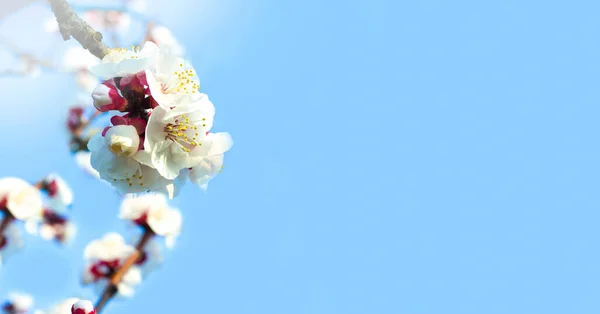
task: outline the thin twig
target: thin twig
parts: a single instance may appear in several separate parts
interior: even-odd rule
[[[111,277],[106,287],[103,292],[101,297],[98,301],[95,306],[96,312],[99,314],[105,306],[110,300],[117,292],[117,286],[127,272],[138,260],[142,254],[143,250],[145,246],[152,238],[156,234],[148,228],[146,228],[141,238],[136,246],[135,252],[127,258],[121,267],[119,267]]]
[[[48,0],[58,23],[60,32],[65,41],[73,37],[87,50],[100,59],[109,53],[109,49],[102,41],[103,35],[95,30],[86,22],[77,15],[65,0]]]

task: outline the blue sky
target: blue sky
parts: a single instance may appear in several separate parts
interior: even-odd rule
[[[200,76],[203,91],[209,94],[217,108],[215,130],[231,132],[236,143],[225,159],[225,169],[204,194],[190,185],[174,203],[184,212],[184,232],[162,268],[144,283],[133,300],[110,303],[105,313],[366,314],[595,313],[599,312],[600,275],[598,189],[600,151],[597,146],[599,65],[597,1],[277,1],[273,0],[181,1],[154,1],[154,15],[171,28],[184,44]],[[48,74],[36,79],[2,79],[3,102],[0,129],[4,145],[0,173],[33,180],[56,170],[72,184],[76,198],[72,215],[79,226],[78,239],[67,249],[29,237],[27,247],[0,271],[0,296],[16,289],[32,293],[42,308],[71,295],[91,297],[90,290],[78,286],[84,244],[109,231],[130,232],[116,217],[120,200],[114,192],[79,171],[69,157],[63,125],[64,107],[72,102],[72,83],[63,74]]]

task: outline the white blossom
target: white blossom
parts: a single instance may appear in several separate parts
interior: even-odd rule
[[[17,219],[24,221],[38,214],[42,209],[42,196],[39,190],[27,182],[21,179],[13,177],[8,177],[0,179],[0,201],[5,208]]]
[[[49,197],[48,201],[50,208],[56,211],[61,212],[65,211],[73,202],[73,193],[68,185],[58,174],[52,173],[47,176],[44,180],[45,184],[45,189]]]
[[[108,284],[110,275],[120,267],[129,256],[135,252],[135,248],[125,243],[124,239],[119,234],[113,233],[108,233],[102,239],[93,241],[87,245],[84,251],[84,257],[88,262],[82,274],[82,282],[85,284],[94,283],[96,291],[100,291]],[[122,279],[117,286],[118,294],[123,297],[131,297],[134,293],[134,286],[138,285],[142,279],[141,270],[136,266],[132,266],[124,275]]]
[[[154,63],[157,57],[158,51],[157,45],[151,42],[146,42],[143,48],[139,50],[120,48],[111,49],[109,53],[102,59],[100,64],[91,67],[90,71],[102,79],[107,80],[116,77],[122,77],[135,74],[144,70]]]
[[[100,239],[91,241],[84,249],[84,258],[88,260],[104,260],[125,259],[135,251],[135,248],[126,244],[122,236],[117,233],[112,232],[106,234]]]
[[[5,230],[2,238],[0,241],[0,266],[12,255],[18,251],[23,247],[24,243],[22,237],[21,231],[14,224],[10,224]]]
[[[148,194],[140,196],[130,196],[125,198],[122,203],[119,218],[129,220],[141,226],[147,226],[157,235],[165,237],[169,247],[174,245],[176,237],[180,234],[182,225],[182,217],[180,211],[170,207],[164,195],[160,194]]]
[[[146,69],[146,78],[152,97],[162,108],[167,110],[174,106],[190,104],[202,97],[198,91],[200,87],[200,83],[195,71],[191,65],[183,59],[161,49],[156,62],[153,67]]]
[[[201,162],[204,157],[222,154],[231,148],[232,142],[229,133],[218,133],[208,136],[208,132],[212,126],[214,114],[214,106],[204,93],[198,101],[190,105],[178,107],[169,111],[159,107],[152,112],[147,126],[144,147],[150,153],[152,165],[162,176],[168,179],[173,179],[177,177],[182,169],[194,167]]]
[[[25,224],[25,228],[28,233],[35,235],[39,234],[42,239],[47,240],[55,240],[62,244],[68,243],[73,239],[76,233],[76,226],[65,217],[49,209],[46,209],[41,212],[39,216],[27,220]]]
[[[17,293],[15,292],[10,294],[7,301],[3,307],[4,313],[11,314],[26,314],[33,305],[33,299],[30,295],[22,293]]]
[[[95,169],[102,175],[106,175],[114,179],[125,179],[131,177],[140,171],[140,163],[131,157],[138,152],[139,142],[140,141],[138,133],[135,127],[126,125],[113,126],[106,132],[104,136],[100,133],[94,134],[88,143],[88,148],[91,153],[91,166]]]
[[[59,27],[57,21],[55,17],[51,17],[44,21],[43,26],[44,31],[48,33],[58,33],[59,31]]]
[[[142,251],[142,254],[136,263],[136,264],[140,269],[143,277],[145,277],[156,270],[161,267],[164,261],[161,244],[154,238],[147,242]],[[133,244],[139,242],[141,235],[134,238]]]

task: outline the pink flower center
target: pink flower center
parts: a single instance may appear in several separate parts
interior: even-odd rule
[[[57,183],[56,180],[53,180],[48,183],[47,184],[47,190],[50,197],[55,197],[58,193],[59,188]]]
[[[118,267],[120,263],[118,259],[110,261],[101,261],[97,262],[91,266],[90,272],[94,277],[94,281],[97,281],[103,278],[108,278],[115,272]]]

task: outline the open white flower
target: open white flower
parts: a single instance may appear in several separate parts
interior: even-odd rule
[[[0,179],[0,203],[17,219],[24,221],[33,217],[41,212],[42,206],[42,196],[39,190],[27,182],[21,179],[13,177],[9,177]]]
[[[195,71],[191,65],[183,59],[174,55],[167,51],[161,49],[154,67],[146,68],[146,79],[152,96],[162,109],[169,109],[174,106],[184,105],[192,103],[202,96],[198,91],[200,87],[200,83]]]
[[[90,71],[102,79],[107,80],[116,77],[122,77],[135,74],[141,71],[143,71],[154,63],[158,55],[158,47],[152,42],[146,42],[141,50],[135,49],[136,50],[121,48],[111,49],[109,53],[103,58],[100,64],[90,67]]]
[[[103,137],[101,133],[96,133],[90,140],[88,144],[88,148],[91,152],[91,166],[95,169],[102,175],[107,175],[114,179],[125,179],[130,177],[140,170],[140,163],[131,157],[138,152],[139,142],[140,141],[138,133],[135,127],[127,125],[112,126]]]
[[[7,301],[2,308],[5,314],[26,314],[33,305],[33,297],[27,294],[19,293],[11,293]]]
[[[5,230],[2,239],[0,239],[0,266],[13,254],[19,251],[23,247],[24,243],[22,238],[22,234],[18,227],[11,223]]]
[[[57,174],[53,173],[44,178],[44,189],[47,193],[49,197],[49,205],[54,211],[62,212],[70,206],[73,202],[73,194],[68,184]]]
[[[205,94],[198,101],[190,105],[183,106],[168,110],[158,107],[154,109],[148,123],[144,145],[145,149],[150,153],[152,165],[164,178],[173,179],[177,177],[182,169],[193,167],[200,163],[203,157],[222,154],[231,148],[232,140],[228,133],[216,133],[209,136],[208,132],[212,126],[214,114],[214,106]]]

